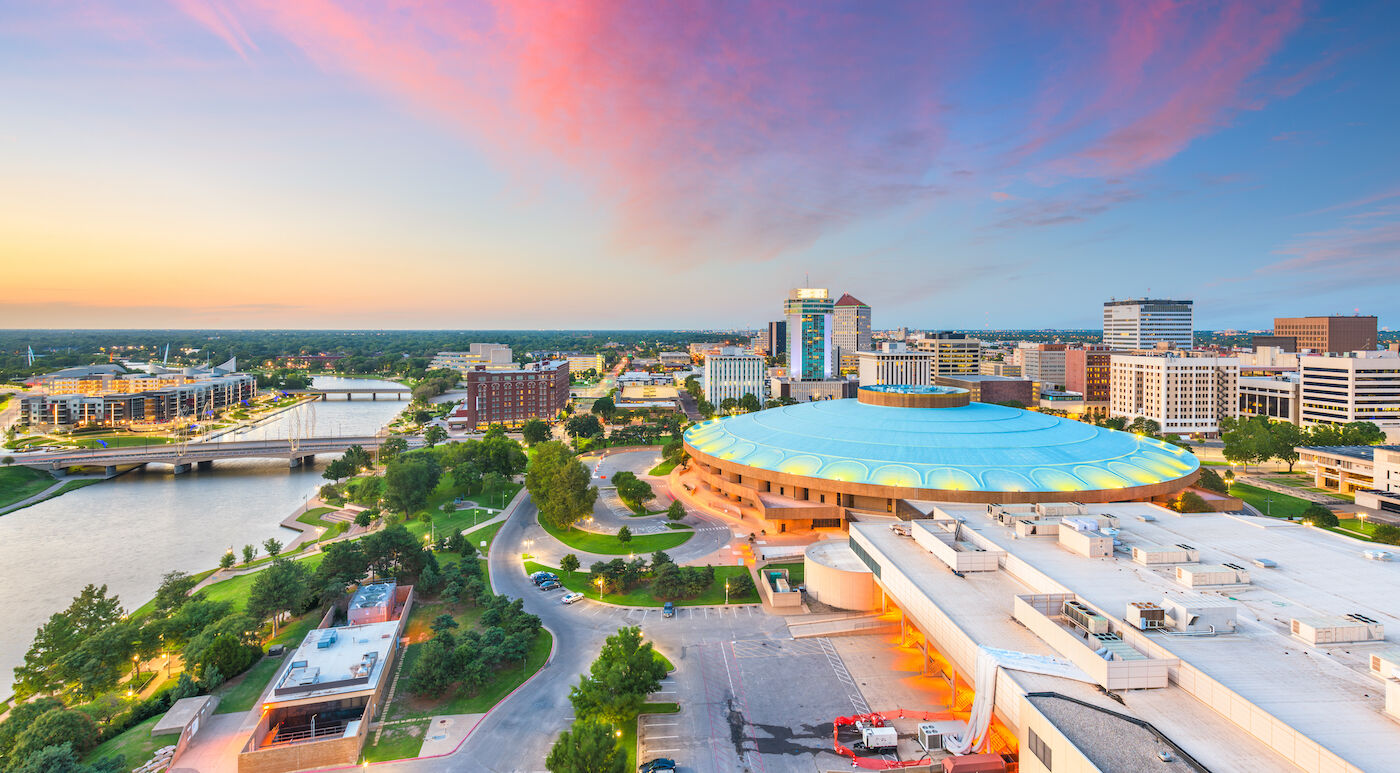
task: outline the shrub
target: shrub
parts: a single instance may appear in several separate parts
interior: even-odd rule
[[[1339,520],[1333,512],[1319,504],[1312,504],[1307,507],[1301,515],[1302,522],[1318,527],[1334,527],[1339,524]]]
[[[1198,513],[1211,512],[1210,507],[1200,495],[1191,491],[1186,491],[1177,499],[1174,505],[1174,509],[1178,512],[1185,513]]]

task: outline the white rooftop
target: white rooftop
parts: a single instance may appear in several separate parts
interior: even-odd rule
[[[1367,560],[1362,554],[1370,545],[1329,532],[1266,518],[1223,514],[1179,515],[1149,504],[1128,503],[1088,506],[1088,513],[1119,515],[1121,547],[1113,558],[1088,558],[1063,550],[1053,538],[1016,538],[1013,532],[989,519],[984,507],[950,505],[940,509],[1031,565],[1107,613],[1121,619],[1129,602],[1216,597],[1238,608],[1238,632],[1210,637],[1154,635],[1152,640],[1217,681],[1360,768],[1368,770],[1388,769],[1400,755],[1400,726],[1384,714],[1384,685],[1368,674],[1369,653],[1389,649],[1386,642],[1309,646],[1289,636],[1289,619],[1336,618],[1357,612],[1400,632],[1400,602],[1391,590],[1400,586],[1400,563]],[[1174,580],[1174,564],[1143,566],[1130,561],[1133,545],[1170,545],[1183,542],[1199,548],[1201,563],[1235,563],[1250,568],[1253,585],[1217,591],[1185,591]],[[1277,569],[1257,569],[1249,563],[1260,556],[1277,562]],[[1138,514],[1152,514],[1156,520],[1140,521]]]
[[[361,625],[316,629],[309,632],[277,679],[268,703],[294,701],[375,690],[388,664],[388,657],[399,630],[399,620]]]

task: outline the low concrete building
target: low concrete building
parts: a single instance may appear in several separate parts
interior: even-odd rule
[[[974,374],[955,376],[937,376],[934,380],[935,385],[966,389],[972,402],[997,403],[1018,403],[1022,406],[1032,406],[1036,400],[1032,388],[1032,382],[1028,379],[1003,376]]]
[[[1299,464],[1313,473],[1315,486],[1345,493],[1351,493],[1358,490],[1368,491],[1385,490],[1390,484],[1400,491],[1400,480],[1384,481],[1385,477],[1393,474],[1400,478],[1400,472],[1390,466],[1395,464],[1393,455],[1400,451],[1400,445],[1383,446],[1305,446],[1295,449],[1299,455]],[[1382,477],[1382,485],[1377,485],[1376,458],[1378,453],[1387,454],[1381,458],[1385,473]]]

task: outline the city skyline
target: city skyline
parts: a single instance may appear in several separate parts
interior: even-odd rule
[[[589,3],[564,12],[542,4],[494,3],[435,10],[244,0],[10,7],[0,11],[0,60],[12,108],[0,141],[8,172],[0,184],[9,281],[0,290],[0,323],[8,327],[131,328],[651,329],[756,327],[774,319],[773,297],[807,284],[855,294],[873,308],[875,328],[1096,328],[1104,300],[1141,296],[1195,299],[1197,329],[1266,329],[1276,315],[1382,314],[1400,279],[1400,164],[1389,136],[1400,98],[1387,82],[1398,55],[1385,44],[1400,11],[1384,3],[1137,4],[1121,9],[979,6],[748,4],[657,8],[645,3]]]

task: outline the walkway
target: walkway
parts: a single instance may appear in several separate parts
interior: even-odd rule
[[[0,508],[0,516],[40,502],[57,495],[69,481],[80,480],[103,480],[106,476],[98,475],[75,475],[64,477],[43,491],[28,498]]]

